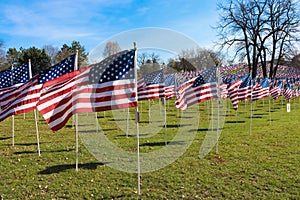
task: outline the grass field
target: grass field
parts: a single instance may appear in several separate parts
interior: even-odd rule
[[[32,113],[26,113],[25,120],[23,115],[15,116],[15,146],[12,145],[11,117],[0,123],[0,199],[300,199],[300,103],[299,98],[291,101],[291,113],[286,112],[285,100],[271,101],[270,113],[267,99],[253,103],[252,131],[250,131],[250,104],[240,102],[238,113],[228,106],[224,125],[219,140],[217,153],[215,147],[203,158],[199,159],[199,150],[209,127],[211,105],[209,101],[198,104],[200,111],[200,120],[195,137],[187,150],[175,161],[165,167],[155,171],[141,174],[141,194],[137,195],[137,174],[123,172],[109,166],[109,164],[92,156],[86,147],[79,139],[79,170],[75,172],[75,130],[72,126],[72,119],[68,122],[67,126],[56,133],[52,133],[43,119],[39,117],[39,125],[41,156],[37,155],[37,149],[34,118]],[[159,133],[152,137],[144,137],[141,131],[140,148],[141,153],[147,153],[156,151],[165,147],[165,141],[169,142],[176,134],[179,128],[180,118],[185,115],[180,113],[174,108],[172,100],[167,106],[167,135],[162,128]],[[119,128],[111,111],[97,113],[98,121],[107,138],[119,147],[130,152],[136,152],[136,137],[132,136],[126,137],[126,133]],[[141,116],[141,127],[148,125],[148,102],[142,102],[140,106]]]

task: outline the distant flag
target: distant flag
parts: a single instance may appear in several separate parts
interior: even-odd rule
[[[300,84],[295,90],[295,98],[300,96]]]
[[[283,85],[282,81],[277,81],[279,82],[275,82],[270,90],[270,93],[272,97],[274,100],[278,99],[282,92],[283,86]]]
[[[117,109],[135,107],[137,106],[136,94],[135,73],[134,58],[135,60],[135,50],[126,50],[105,58],[103,61],[63,76],[53,80],[44,85],[43,87],[41,96],[37,106],[38,109],[45,119],[50,128],[55,132],[64,127],[70,117],[75,113],[88,112],[94,112]]]
[[[270,86],[269,88],[269,79],[267,78],[263,78],[265,79],[262,79],[258,82],[256,86],[254,86],[252,94],[252,101],[259,100],[265,97],[268,97],[270,95],[269,90]]]
[[[228,95],[227,84],[224,83],[220,85],[221,97],[222,98],[228,98]]]
[[[175,103],[177,108],[179,108],[183,110],[185,110],[189,107],[198,102],[202,102],[204,101],[213,99],[218,97],[217,90],[217,86],[216,67],[212,67],[207,69],[203,71],[196,77],[188,81],[180,86],[177,90],[177,95],[178,95]]]
[[[168,74],[170,75],[166,75],[164,79],[165,92],[164,96],[168,99],[172,98],[176,96],[175,93],[175,74]]]
[[[290,102],[290,100],[293,95],[293,90],[292,86],[288,83],[284,86],[283,94],[288,102],[289,100]]]
[[[228,95],[231,100],[231,101],[233,105],[233,107],[236,111],[238,108],[238,89],[242,83],[244,81],[240,78],[236,78],[238,79],[233,79],[229,82],[228,86],[227,90],[228,88]],[[247,76],[246,74],[244,77]]]
[[[38,101],[39,101],[41,89],[43,84],[44,83],[62,75],[70,72],[74,70],[75,59],[76,55],[72,55],[61,62],[43,71],[36,75],[31,79],[22,85],[6,93],[2,97],[6,103],[0,112],[0,121],[1,121],[8,117],[12,115],[25,113],[34,110]]]
[[[138,99],[139,101],[144,100],[148,100],[165,97],[164,90],[165,92],[164,85],[164,77],[163,70],[160,70],[153,72],[143,77],[143,80],[142,79],[138,82],[142,82],[143,81],[143,85],[140,85],[140,87],[138,87]]]
[[[243,77],[242,78],[242,82],[238,90],[238,100],[242,101],[246,101],[247,99],[251,97],[251,82],[252,82],[251,80],[252,78],[250,73],[248,74]]]

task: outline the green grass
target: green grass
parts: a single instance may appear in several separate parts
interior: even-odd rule
[[[68,122],[67,126],[56,133],[52,133],[42,117],[39,118],[39,125],[41,156],[38,157],[33,113],[26,113],[26,120],[23,115],[15,116],[15,144],[12,148],[11,131],[11,117],[0,123],[0,199],[162,199],[300,199],[300,130],[300,108],[299,99],[292,100],[291,105],[292,109],[291,113],[286,113],[285,101],[277,100],[272,102],[270,114],[267,98],[266,100],[253,103],[252,133],[250,130],[250,104],[240,102],[238,112],[233,111],[231,106],[227,110],[225,122],[218,144],[218,154],[215,148],[203,158],[199,159],[199,151],[205,137],[209,124],[211,106],[210,102],[204,102],[197,105],[200,110],[200,121],[197,133],[192,143],[186,152],[174,162],[164,168],[148,173],[141,173],[141,195],[137,195],[137,174],[123,172],[110,167],[105,161],[95,159],[79,139],[79,171],[75,172],[75,130],[72,126],[72,119]],[[175,109],[172,101],[167,108],[167,135],[164,134],[164,129],[152,137],[140,137],[140,153],[146,153],[153,152],[165,147],[165,140],[170,141],[177,134],[180,116],[185,116]],[[136,152],[136,137],[130,135],[129,137],[117,126],[112,111],[98,113],[98,120],[102,130],[109,140],[119,147],[129,152]],[[140,104],[141,118],[141,127],[148,125],[148,101]],[[129,113],[133,117],[134,109]],[[119,122],[126,123],[121,118]]]

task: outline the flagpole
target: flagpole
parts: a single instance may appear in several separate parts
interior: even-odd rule
[[[36,109],[34,109],[34,117],[35,121],[36,133],[37,144],[38,152],[38,156],[41,156],[40,149],[39,134],[38,126],[37,113]],[[32,77],[31,62],[30,58],[28,61],[29,71],[29,79],[33,78]],[[24,115],[25,117],[25,112]]]
[[[166,99],[164,96],[163,100],[164,104],[163,102],[164,108],[164,121],[165,135],[165,144],[166,146],[168,142],[167,139],[167,122],[166,107]]]
[[[78,171],[78,113],[76,113],[75,116],[75,132],[76,146],[76,158],[75,171]]]
[[[95,113],[96,127],[96,131],[98,134],[99,130],[99,126],[97,112],[95,112]]]
[[[138,184],[138,195],[140,195],[140,160],[139,143],[139,122],[140,118],[139,113],[138,106],[136,106],[136,112],[135,116],[136,122],[136,131],[137,149],[137,166]],[[137,103],[138,101],[137,84],[137,76],[136,57],[137,53],[136,51],[137,47],[136,46],[136,42],[134,42],[135,57],[134,60],[135,78],[135,83],[136,99]]]
[[[270,102],[271,104],[270,99],[270,93],[268,98],[269,104],[269,123],[271,126],[271,113]]]
[[[15,131],[14,126],[14,120],[15,122],[14,118],[15,120],[14,115],[12,115],[12,145],[14,148],[14,142],[15,144],[14,137],[14,129]],[[13,85],[13,74],[12,74],[11,79],[11,85]],[[13,68],[14,68],[12,63],[11,70],[12,68],[12,73],[13,73]]]
[[[250,98],[250,135],[252,135],[252,113],[253,115],[252,111],[253,113],[252,106],[252,102],[253,104],[252,100],[253,86],[252,82],[252,78],[251,77],[250,84],[251,85],[250,88],[251,93]],[[250,72],[251,74],[251,71]]]
[[[75,138],[76,142],[75,146],[76,144],[75,150],[76,148],[76,154],[75,169],[76,173],[78,170],[78,113],[76,113],[75,116]],[[75,60],[74,71],[77,70],[78,70],[78,49],[76,49],[76,56]]]
[[[150,112],[150,99],[148,99],[148,117],[149,119],[148,120],[150,124],[151,113]]]
[[[216,69],[217,71],[217,81],[218,79],[217,86],[217,90],[218,100],[217,98],[218,103],[217,112],[218,112],[217,121],[218,119],[217,124],[216,140],[216,154],[218,154],[218,142],[219,134],[220,122],[219,124],[220,118],[220,101],[221,97],[219,96],[221,96],[220,85],[220,74],[219,67],[218,64]]]
[[[127,108],[127,112],[126,121],[126,135],[127,139],[128,137],[129,133],[128,135],[129,129],[129,108]]]
[[[12,115],[12,145],[14,148],[14,115]]]

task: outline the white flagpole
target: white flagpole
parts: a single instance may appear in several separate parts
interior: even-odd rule
[[[75,138],[76,142],[75,146],[76,144],[75,150],[76,148],[76,156],[75,171],[78,171],[78,115],[76,112],[75,117]],[[76,54],[75,61],[74,70],[78,70],[78,49],[76,49]]]
[[[14,148],[14,120],[15,122],[14,118],[15,119],[13,114],[12,117],[12,145]],[[13,85],[13,75],[12,73],[11,80],[11,85]],[[14,68],[12,63],[11,69],[13,74],[13,68]]]
[[[136,130],[137,148],[137,166],[138,184],[138,195],[140,195],[140,160],[139,143],[139,122],[140,118],[139,113],[138,106],[136,106],[136,116],[135,114],[136,122]],[[136,42],[134,42],[135,56],[134,61],[135,79],[135,83],[136,101],[138,102],[137,84],[137,75],[136,58],[137,53],[136,50]],[[150,118],[149,119],[150,121]]]
[[[166,99],[164,96],[163,100],[164,104],[163,102],[164,106],[164,121],[165,135],[165,144],[166,146],[168,142],[167,141],[167,122],[166,107]]]
[[[38,126],[37,119],[37,113],[35,108],[34,113],[35,122],[36,130],[36,134],[37,142],[38,152],[38,156],[41,156],[40,149],[39,134]]]
[[[150,100],[148,98],[148,115],[149,119],[148,120],[150,124],[151,113],[150,115]]]
[[[127,108],[127,112],[126,121],[126,137],[128,137],[129,127],[129,108]]]
[[[75,171],[78,171],[78,115],[76,112],[75,117],[75,129],[76,135],[75,133],[76,145],[76,158]]]
[[[269,123],[271,126],[271,112],[270,103],[271,105],[270,98],[270,93],[268,97],[269,107]]]
[[[36,133],[37,144],[38,152],[38,156],[41,156],[40,149],[39,134],[38,126],[37,113],[36,109],[34,109],[34,117],[35,121]],[[30,58],[28,61],[29,69],[29,79],[33,78],[32,77],[31,62]],[[25,117],[25,112],[24,115]]]
[[[217,98],[218,104],[217,110],[218,114],[217,119],[219,121],[217,121],[216,142],[216,154],[218,154],[218,142],[219,134],[220,122],[219,124],[220,118],[220,101],[221,97],[220,84],[220,75],[219,66],[217,65],[216,73],[217,75],[217,90],[218,100]]]
[[[96,127],[96,131],[98,134],[99,130],[99,126],[97,112],[95,112],[95,113]]]
[[[12,115],[12,145],[14,148],[14,115]]]
[[[252,103],[252,96],[253,88],[252,79],[251,77],[250,83],[251,87],[250,88],[251,93],[250,98],[250,135],[252,135],[252,113],[253,115],[252,111],[253,113],[252,105],[253,101]],[[251,71],[250,72],[251,74]]]

